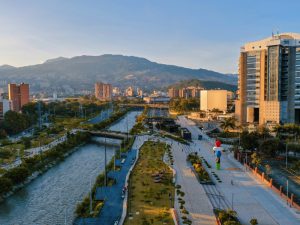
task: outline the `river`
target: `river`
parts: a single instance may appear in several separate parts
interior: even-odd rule
[[[104,144],[97,144],[93,142],[82,146],[76,151],[62,162],[53,167],[0,204],[0,225],[56,225],[64,225],[66,218],[67,224],[72,224],[77,203],[83,199],[90,191],[90,182],[94,183],[96,176],[102,172],[104,168]],[[128,119],[128,126],[130,130],[135,122],[135,118],[140,112],[133,111],[128,113],[125,117],[110,128],[117,131],[124,131],[124,124],[125,122],[127,131],[127,117]],[[112,157],[116,147],[111,146],[107,146],[107,163]],[[95,138],[95,140],[100,139],[101,138]]]

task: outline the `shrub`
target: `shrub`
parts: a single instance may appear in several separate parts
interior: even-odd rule
[[[0,195],[2,195],[12,190],[13,185],[10,179],[4,177],[0,177]]]
[[[20,166],[22,167],[17,167],[10,170],[5,174],[4,173],[4,177],[10,179],[13,185],[16,185],[25,181],[29,175],[30,174],[28,168],[26,167]]]

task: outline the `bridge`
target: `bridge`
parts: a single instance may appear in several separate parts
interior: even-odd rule
[[[128,107],[139,107],[143,108],[147,106],[147,107],[152,108],[168,109],[169,109],[169,105],[167,104],[137,104],[131,103],[133,104],[127,103],[129,104],[119,104],[119,106]]]
[[[91,135],[103,137],[115,139],[119,139],[121,140],[125,139],[130,138],[133,136],[127,133],[114,131],[106,130],[98,130],[100,131],[93,130],[77,129],[76,130],[76,131],[85,132],[87,132],[91,134]]]

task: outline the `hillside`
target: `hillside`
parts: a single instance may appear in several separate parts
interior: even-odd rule
[[[235,91],[237,90],[237,86],[235,85],[224,83],[216,81],[208,81],[202,80],[193,79],[189,80],[184,80],[168,86],[168,88],[172,88],[179,89],[188,87],[193,86],[200,87],[206,89],[223,89],[231,91]]]
[[[207,81],[216,81],[228,84],[236,84],[236,78],[237,77],[203,69],[191,69],[172,65],[168,65],[152,62],[144,58],[130,56],[114,55],[103,55],[99,56],[78,56],[71,58],[67,58],[61,57],[49,60],[42,64],[20,67],[12,67],[7,65],[0,67],[0,85],[4,86],[9,82],[26,82],[30,84],[32,92],[40,92],[51,93],[54,91],[61,93],[65,93],[82,90],[93,90],[93,86],[96,81],[102,81],[111,83],[115,86],[124,88],[130,85],[141,87],[147,90],[161,87],[165,87],[173,83],[186,79],[199,79]]]

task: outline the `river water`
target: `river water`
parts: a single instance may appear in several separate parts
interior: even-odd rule
[[[104,168],[104,145],[93,142],[82,146],[76,151],[62,162],[52,168],[0,204],[0,224],[3,225],[57,225],[63,225],[67,220],[67,224],[71,224],[74,219],[74,213],[77,203],[83,199],[90,191],[90,184],[95,182],[96,176],[102,172]],[[128,126],[130,130],[135,122],[135,116],[141,112],[130,112],[121,120],[110,128],[117,131],[124,131],[124,124],[125,122],[127,131],[127,117],[128,119]],[[107,146],[107,163],[112,157],[117,147]],[[100,140],[100,138],[95,138],[95,141]]]

